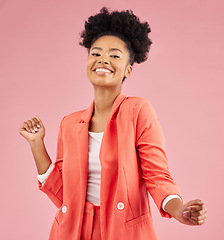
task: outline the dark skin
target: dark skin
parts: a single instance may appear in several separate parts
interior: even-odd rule
[[[118,38],[113,36],[103,36],[96,40],[93,44],[90,50],[88,58],[87,63],[86,69],[87,75],[94,88],[94,98],[95,102],[94,111],[90,124],[90,131],[103,132],[108,118],[110,114],[114,100],[121,90],[121,83],[124,76],[127,78],[131,75],[132,67],[129,62],[129,53],[124,42]],[[112,71],[106,72],[101,71],[97,72],[95,70],[96,67],[108,68]]]
[[[93,114],[90,122],[89,131],[96,132],[104,132],[105,127],[107,120],[110,115],[114,100],[121,91],[122,81],[124,77],[128,78],[131,74],[133,69],[129,62],[130,58],[128,50],[125,43],[117,37],[113,36],[102,36],[93,43],[90,50],[87,62],[86,71],[89,79],[94,88],[94,98],[95,102]],[[20,127],[19,132],[30,144],[39,175],[45,173],[52,162],[48,154],[44,144],[45,129],[43,124],[39,117],[35,115],[35,117],[23,123]],[[201,225],[205,222],[207,210],[205,206],[205,203],[198,199],[190,201],[185,204],[178,198],[174,198],[165,205],[165,211],[168,213],[181,223],[189,225]]]

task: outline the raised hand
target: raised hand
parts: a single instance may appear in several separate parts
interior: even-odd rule
[[[19,133],[30,143],[37,140],[43,140],[43,139],[45,135],[45,130],[44,126],[42,122],[38,116],[35,116],[35,117],[22,123],[19,129]]]
[[[42,174],[46,172],[52,162],[47,152],[43,139],[45,135],[45,130],[44,126],[42,122],[38,116],[35,116],[35,117],[21,124],[20,128],[19,129],[20,134],[30,143],[31,148],[37,168],[38,174]]]

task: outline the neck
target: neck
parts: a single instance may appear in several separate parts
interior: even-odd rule
[[[120,92],[121,90],[121,88],[116,90],[111,90],[99,88],[95,88],[94,91],[94,115],[97,116],[107,115],[111,113],[112,107],[115,99]]]

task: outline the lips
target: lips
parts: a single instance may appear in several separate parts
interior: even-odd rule
[[[113,70],[108,67],[103,66],[99,66],[97,67],[92,71],[104,73],[113,73]]]

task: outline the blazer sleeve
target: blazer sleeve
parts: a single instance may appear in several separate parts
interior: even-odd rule
[[[52,171],[48,177],[43,185],[38,180],[38,184],[39,190],[43,191],[51,200],[55,205],[56,207],[60,208],[63,202],[63,180],[62,176],[63,158],[63,145],[62,124],[63,118],[60,124],[59,131],[58,129],[57,145],[57,149],[56,160],[54,164],[54,167]]]
[[[138,154],[142,171],[142,176],[145,182],[147,190],[152,197],[156,205],[159,210],[162,217],[172,218],[172,217],[169,213],[165,212],[162,208],[162,203],[165,198],[170,194],[174,194],[178,195],[182,199],[181,193],[179,188],[174,182],[169,171],[168,167],[167,158],[165,150],[165,139],[159,120],[155,111],[151,104],[148,100],[144,99],[140,107],[134,109],[137,111],[136,115],[136,147]]]

